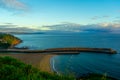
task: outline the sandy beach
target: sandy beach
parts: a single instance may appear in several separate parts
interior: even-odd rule
[[[55,55],[49,54],[36,54],[32,53],[28,54],[1,54],[0,52],[0,56],[9,56],[17,59],[27,64],[30,64],[39,69],[42,71],[49,72],[50,72],[51,74],[52,70],[50,66],[50,59]]]

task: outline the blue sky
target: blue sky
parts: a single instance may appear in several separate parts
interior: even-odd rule
[[[32,27],[37,27],[45,25],[52,25],[56,24],[69,22],[70,23],[75,23],[83,25],[94,24],[104,24],[104,25],[117,23],[117,25],[120,21],[120,0],[0,0],[0,24],[9,23],[21,26]]]

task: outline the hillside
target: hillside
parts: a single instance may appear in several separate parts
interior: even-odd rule
[[[10,57],[0,57],[0,80],[75,80],[75,78],[64,76],[55,74],[51,74],[46,72],[43,72],[35,68],[30,65],[25,64],[18,60],[14,59]]]
[[[13,47],[23,41],[21,41],[21,40],[14,36],[13,35],[0,33],[0,49],[12,48]]]

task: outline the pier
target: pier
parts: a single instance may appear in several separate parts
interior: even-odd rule
[[[118,52],[110,48],[53,48],[51,49],[39,50],[35,50],[21,49],[0,49],[0,52],[9,53],[47,53],[61,55],[62,54],[66,55],[73,54],[80,54],[80,52],[86,52],[99,53],[111,54],[115,54]]]

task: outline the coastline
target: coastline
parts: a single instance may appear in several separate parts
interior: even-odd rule
[[[42,71],[53,73],[54,71],[51,66],[52,66],[51,62],[50,62],[52,57],[56,56],[55,55],[51,55],[47,54],[41,59],[39,66],[39,69]]]
[[[66,54],[66,52],[63,51],[69,51],[69,49],[72,51],[76,50],[77,48],[60,48],[60,50],[56,48],[56,50],[58,50],[58,52],[55,51],[55,53],[52,53],[52,54],[50,52],[52,52],[51,50],[52,50],[52,49],[48,49],[48,52],[46,54],[43,54],[41,53],[41,54],[38,53],[36,54],[36,53],[34,53],[34,51],[28,54],[27,53],[23,53],[25,49],[27,51],[28,50],[28,53],[30,50],[28,48],[25,48],[23,47],[23,48],[16,48],[18,51],[19,52],[20,50],[23,50],[23,52],[18,53],[16,52],[16,54],[10,54],[8,53],[8,54],[0,54],[0,56],[8,56],[18,59],[21,61],[27,64],[30,64],[39,69],[40,71],[45,71],[46,72],[52,73],[55,72],[55,73],[59,73],[55,70],[55,68],[54,68],[54,63],[55,63],[54,58],[52,63],[50,61],[52,57],[56,55]],[[114,50],[111,50],[111,49],[104,49],[104,48],[100,48],[106,51],[105,52],[108,51],[108,50],[114,53],[117,53]],[[68,53],[71,55],[72,54],[74,53],[75,54],[75,52],[72,52],[70,53],[70,52],[67,52],[67,55],[68,55]],[[95,50],[99,48],[92,48],[93,50],[95,49]],[[84,49],[87,49],[88,50],[88,48],[85,48],[83,49],[84,52]],[[77,54],[80,54],[78,52],[76,52]],[[53,52],[54,52],[55,49],[53,49]],[[68,50],[64,50],[64,49],[68,49]],[[61,53],[61,49],[63,52]],[[15,49],[14,47],[13,49]],[[49,52],[49,50],[51,51]],[[91,50],[89,52],[91,52]],[[96,51],[94,51],[95,53]],[[8,52],[10,52],[8,51]],[[9,49],[8,49],[9,50]],[[80,50],[81,51],[81,50]],[[14,51],[13,51],[14,52]],[[39,52],[39,51],[38,52]],[[12,52],[11,52],[12,53]],[[108,53],[108,52],[107,53]]]
[[[50,59],[54,56],[56,55],[52,55],[48,53],[49,54],[38,54],[32,53],[28,54],[22,53],[24,54],[8,54],[10,53],[6,54],[8,53],[4,54],[0,53],[0,57],[9,56],[17,59],[27,64],[33,65],[32,66],[37,68],[41,70],[39,71],[42,71],[51,73],[55,72],[51,69],[51,66]]]
[[[50,60],[51,70],[55,73],[59,74],[60,73],[56,71],[58,70],[55,69],[55,62],[54,58],[51,58]]]

